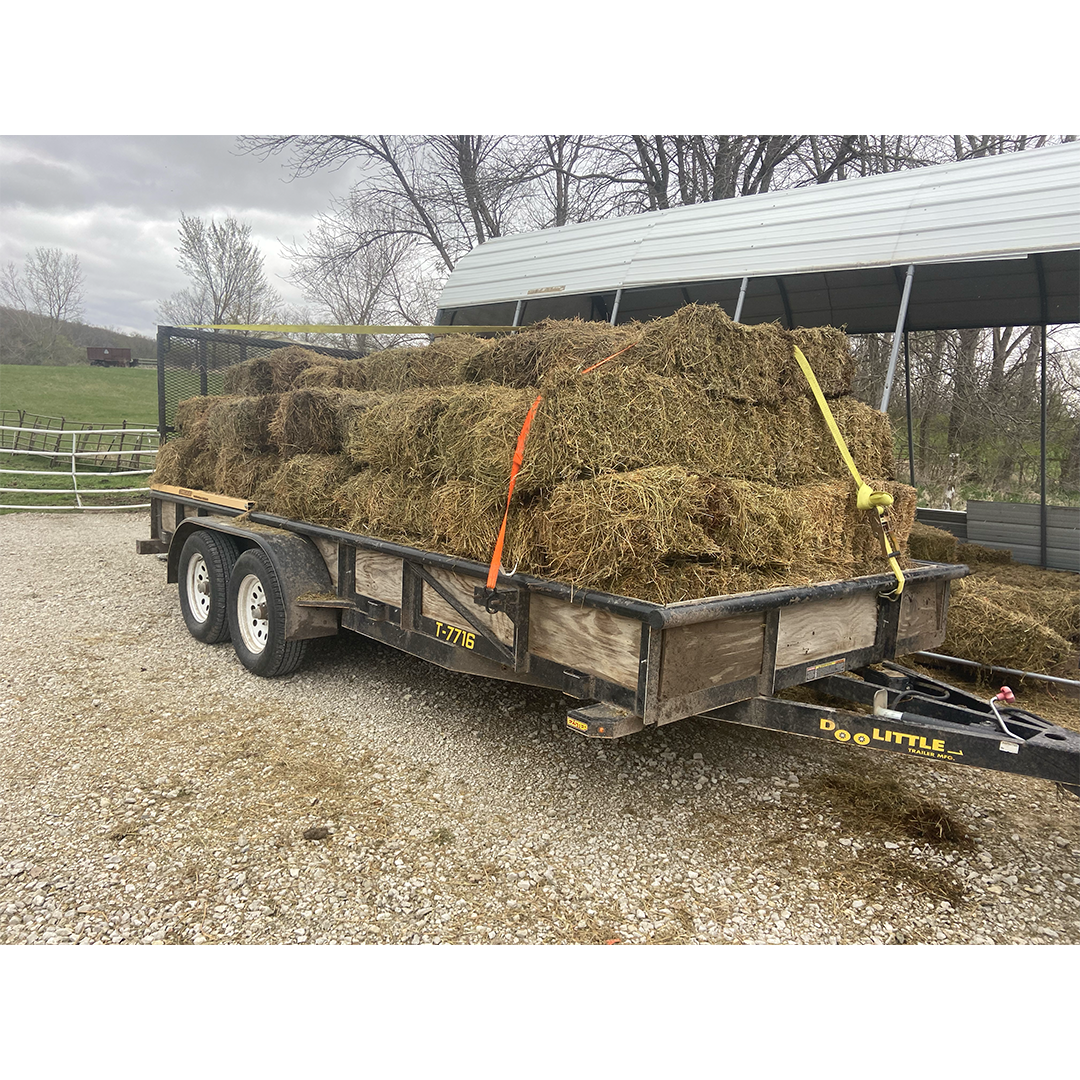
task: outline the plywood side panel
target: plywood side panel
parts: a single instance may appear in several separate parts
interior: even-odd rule
[[[402,603],[402,560],[396,557],[357,548],[355,556],[355,590],[358,595],[369,597],[395,607],[400,607]]]
[[[833,655],[873,646],[877,630],[877,597],[872,594],[859,594],[846,597],[792,605],[781,610],[778,633],[776,665],[778,669]]]
[[[935,640],[939,642],[944,639],[945,625],[945,610],[946,582],[931,582],[909,584],[905,589],[900,601],[901,605],[897,636],[898,649],[900,653],[911,647],[910,643]],[[929,647],[921,644],[919,648]]]
[[[530,599],[529,652],[576,670],[590,673],[621,686],[633,689],[637,687],[639,673],[642,623],[598,609],[582,607],[549,597],[534,594]]]
[[[764,643],[765,616],[761,611],[701,623],[667,629],[664,633],[659,697],[662,701],[761,674]]]
[[[424,569],[470,613],[474,621],[490,629],[502,644],[514,646],[514,625],[512,620],[503,612],[490,613],[474,602],[474,589],[481,582],[477,579],[456,574],[452,572],[429,566]],[[422,616],[466,629],[464,618],[434,589],[424,583]]]

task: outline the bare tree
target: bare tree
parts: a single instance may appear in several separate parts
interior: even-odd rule
[[[84,293],[84,278],[77,255],[66,253],[58,248],[39,247],[26,256],[21,273],[14,263],[8,263],[0,276],[0,296],[11,309],[23,316],[39,316],[35,319],[23,317],[20,321],[20,328],[35,356],[35,362],[49,361],[62,336],[63,322],[77,321],[83,312]]]
[[[530,140],[501,136],[436,135],[430,136],[303,136],[245,137],[240,140],[241,150],[264,157],[287,152],[292,173],[298,177],[355,163],[363,170],[362,189],[371,209],[379,212],[382,226],[368,235],[370,243],[387,236],[408,237],[422,241],[447,272],[468,249],[513,229],[513,219],[523,208],[530,186],[542,171]]]
[[[339,325],[417,324],[429,320],[432,298],[423,287],[425,278],[417,254],[418,240],[395,232],[385,220],[385,211],[371,206],[358,190],[350,198],[337,201],[329,212],[319,217],[316,227],[300,245],[286,247],[285,254],[293,265],[290,281],[299,286],[319,315]],[[344,335],[335,344],[365,352],[376,346],[370,334]],[[397,337],[379,338],[382,348],[399,343]]]
[[[228,216],[222,223],[181,214],[179,234],[179,268],[185,272],[191,281],[190,287],[159,303],[159,318],[176,324],[223,323],[259,323],[273,320],[281,304],[281,298],[265,278],[264,258],[252,241],[250,226]]]

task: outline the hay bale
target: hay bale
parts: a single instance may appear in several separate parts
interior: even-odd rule
[[[1012,553],[1010,549],[989,548],[975,543],[964,542],[958,545],[957,557],[960,562],[973,566],[984,565],[1004,565],[1012,562]]]
[[[408,478],[395,471],[366,469],[353,475],[335,489],[333,499],[345,527],[350,531],[416,546],[435,543],[436,535],[432,520],[433,484],[423,479]]]
[[[207,435],[208,419],[211,412],[221,404],[222,396],[196,396],[178,402],[175,412],[174,426],[181,437],[203,438]]]
[[[957,556],[958,540],[954,535],[944,530],[916,521],[913,525],[909,535],[908,552],[912,558],[925,561],[955,564],[962,561]]]
[[[707,479],[709,520],[705,531],[723,552],[721,563],[755,569],[809,569],[834,566],[838,569],[851,560],[845,545],[845,512],[848,506],[850,485],[837,481],[786,489],[749,481]]]
[[[580,371],[620,351],[639,337],[640,329],[636,324],[612,327],[606,323],[584,321],[580,319],[564,320],[547,319],[521,328],[515,332],[490,342],[457,364],[457,379],[462,382],[489,382],[517,388],[536,387],[546,377],[556,371]]]
[[[835,327],[826,326],[810,328],[799,327],[790,331],[791,342],[800,349],[809,363],[826,397],[836,397],[850,394],[857,364],[846,333]],[[802,393],[805,381],[800,369],[796,385]]]
[[[273,475],[265,493],[266,509],[281,516],[334,528],[345,528],[349,519],[337,498],[337,490],[354,476],[355,471],[350,461],[342,454],[300,453],[290,457],[284,461]]]
[[[308,388],[289,391],[281,395],[278,407],[268,425],[268,436],[281,453],[287,456],[298,454],[336,454],[342,451],[344,437],[353,418],[379,400],[377,395],[351,390],[327,388]]]
[[[888,565],[884,561],[883,545],[874,522],[875,511],[860,510],[857,506],[857,493],[851,483],[844,514],[844,545],[855,567],[877,567],[866,572],[888,572]],[[894,501],[888,512],[891,535],[898,551],[906,550],[917,507],[917,491],[908,485],[864,476],[864,480],[876,491],[884,491],[893,496]]]
[[[325,366],[329,358],[297,345],[290,345],[226,368],[224,375],[225,393],[246,396],[255,396],[270,393],[281,393],[293,388],[301,372],[316,366]]]
[[[361,362],[364,380],[362,389],[395,393],[416,389],[449,386],[457,381],[457,360],[452,351],[425,346],[406,346],[378,351],[368,355]]]
[[[213,491],[216,481],[216,470],[219,448],[199,438],[181,438],[170,439],[159,451],[155,471],[151,477],[151,483]]]
[[[1067,639],[1034,617],[1011,606],[1016,594],[969,578],[955,581],[951,590],[946,639],[941,647],[943,652],[988,665],[1042,673],[1048,673],[1074,650]]]
[[[281,465],[281,456],[275,453],[257,453],[224,448],[218,451],[215,464],[213,485],[210,490],[235,498],[255,501],[261,509],[266,510],[268,498],[267,486]]]
[[[206,438],[214,447],[257,452],[267,452],[275,450],[270,432],[270,424],[280,404],[280,395],[267,393],[256,396],[226,396],[218,398],[206,416]]]
[[[291,389],[347,389],[362,390],[367,388],[366,376],[360,360],[343,359],[331,357],[320,357],[320,362],[304,369],[297,374]]]
[[[850,393],[853,365],[845,334],[829,329],[788,331],[775,323],[748,325],[734,322],[718,305],[688,305],[667,318],[654,320],[643,325],[640,338],[626,360],[656,373],[687,378],[732,400],[771,404],[811,393],[805,379],[794,358],[793,346],[797,341],[804,350],[825,396],[834,397]]]
[[[591,479],[556,486],[539,523],[539,533],[551,570],[556,578],[583,587],[613,589],[621,575],[655,563],[681,558],[722,555],[722,550],[706,533],[704,523],[709,519],[708,490],[698,477],[676,467],[661,467],[601,475]]]
[[[405,393],[387,394],[363,411],[354,413],[343,422],[343,449],[357,467],[396,472],[411,480],[436,477],[439,471],[438,421],[447,407],[448,391],[436,388]]]
[[[491,561],[505,509],[505,491],[500,502],[492,504],[487,487],[451,479],[433,489],[431,510],[433,530],[437,539],[455,554],[483,563]],[[546,500],[519,500],[516,496],[508,519],[502,559],[503,567],[543,577],[547,569],[539,534],[539,526],[546,512]]]

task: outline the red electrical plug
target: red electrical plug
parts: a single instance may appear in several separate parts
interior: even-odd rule
[[[999,693],[991,701],[1003,701],[1007,703],[1013,703],[1015,700],[1015,695],[1009,686],[1002,686]]]

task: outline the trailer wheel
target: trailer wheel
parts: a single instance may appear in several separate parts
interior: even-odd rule
[[[268,556],[261,549],[253,548],[243,552],[234,565],[228,588],[228,618],[233,647],[242,664],[251,672],[262,677],[272,677],[290,673],[300,665],[306,652],[307,640],[285,640],[286,613],[285,600],[276,573]]]
[[[238,547],[231,538],[213,531],[203,529],[189,535],[181,550],[179,573],[179,593],[181,609],[187,627],[192,636],[205,643],[214,644],[227,640],[230,636],[227,611],[227,591],[230,571],[238,556]]]

